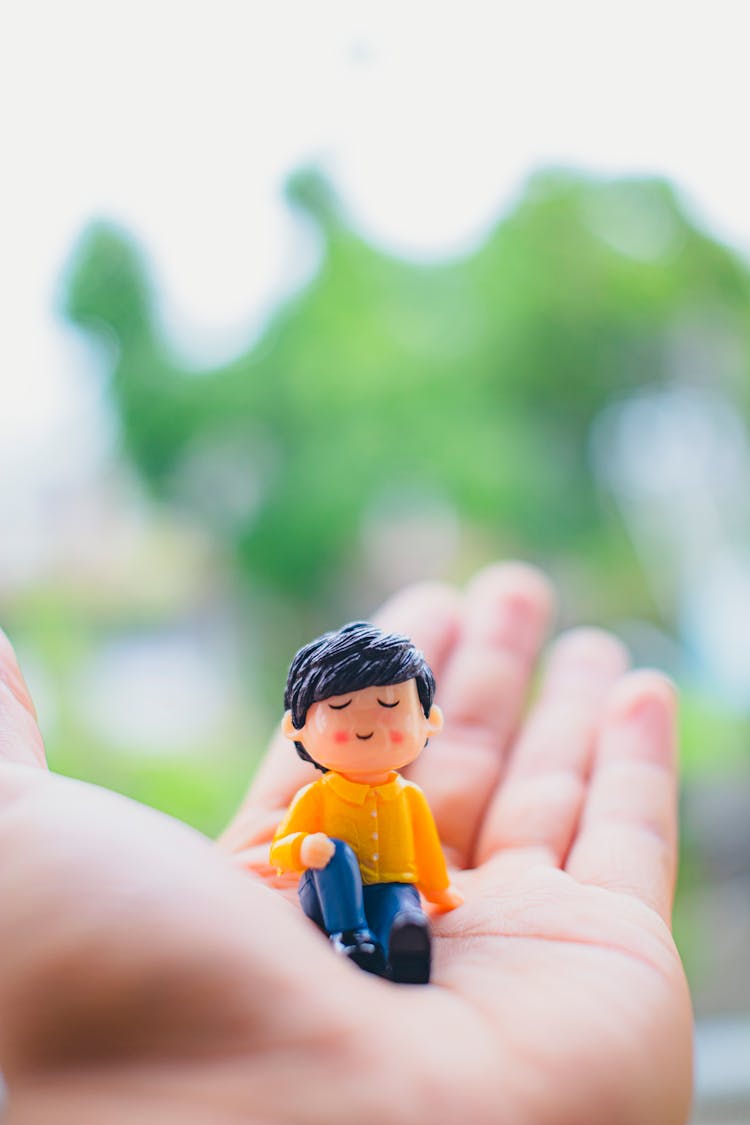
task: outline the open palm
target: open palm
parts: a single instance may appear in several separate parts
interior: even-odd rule
[[[676,855],[674,700],[671,686],[655,672],[626,673],[623,648],[608,635],[592,630],[568,632],[553,646],[534,706],[522,723],[523,706],[548,623],[551,599],[545,580],[529,568],[507,564],[480,573],[464,594],[433,585],[409,589],[380,611],[378,624],[410,634],[435,670],[447,727],[411,769],[431,804],[466,903],[436,920],[433,984],[426,988],[392,985],[337,959],[297,906],[293,882],[278,879],[268,866],[268,842],[290,797],[312,774],[280,737],[272,747],[242,809],[217,846],[184,826],[115,795],[47,774],[31,705],[9,648],[0,664],[0,845],[7,860],[0,871],[0,1060],[9,1086],[9,1121],[356,1122],[649,1123],[684,1122],[689,1108],[691,1016],[684,975],[668,929]]]

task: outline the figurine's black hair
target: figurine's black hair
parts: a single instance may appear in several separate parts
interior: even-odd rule
[[[284,710],[290,710],[294,727],[299,729],[304,725],[308,709],[313,703],[368,687],[389,685],[415,679],[420,702],[426,716],[430,713],[435,691],[435,679],[423,655],[407,637],[399,634],[388,634],[367,622],[353,622],[321,636],[298,651],[290,667],[284,697]],[[327,771],[312,759],[300,741],[294,741],[298,755],[322,771]]]

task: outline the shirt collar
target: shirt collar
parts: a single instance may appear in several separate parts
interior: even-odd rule
[[[390,800],[395,797],[403,785],[403,780],[397,772],[393,771],[389,780],[383,784],[378,786],[357,783],[347,779],[338,773],[331,771],[324,776],[324,783],[332,787],[335,792],[343,799],[350,803],[361,806],[372,791],[381,799]]]

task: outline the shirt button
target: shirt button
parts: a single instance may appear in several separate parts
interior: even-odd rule
[[[373,809],[370,814],[372,817],[376,817],[377,815],[377,811],[374,809]]]
[[[372,839],[377,840],[378,838],[378,833],[376,832],[372,834]]]
[[[372,857],[373,861],[377,861],[379,858],[379,857],[378,853],[374,853]]]

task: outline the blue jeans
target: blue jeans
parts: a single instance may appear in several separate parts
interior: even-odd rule
[[[392,924],[397,915],[405,910],[421,912],[419,893],[413,884],[396,882],[363,885],[358,860],[352,848],[342,840],[334,839],[335,853],[325,868],[305,870],[299,882],[299,897],[304,913],[328,934],[348,931],[369,929],[387,955]]]

